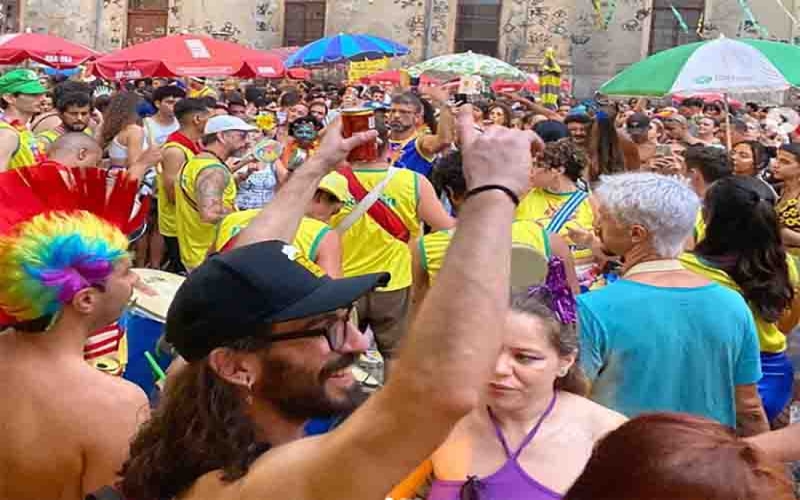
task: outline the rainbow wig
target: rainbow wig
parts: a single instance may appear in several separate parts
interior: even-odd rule
[[[32,320],[57,313],[63,304],[69,303],[79,291],[91,286],[102,285],[112,272],[115,264],[127,256],[128,239],[120,230],[91,213],[84,211],[70,214],[55,212],[39,215],[17,227],[13,234],[0,235],[0,274],[6,284],[0,291],[0,302],[5,313],[20,321]]]
[[[0,173],[0,293],[0,324],[13,324],[57,316],[64,305],[70,303],[79,291],[93,286],[102,288],[118,262],[127,257],[128,240],[125,234],[142,225],[147,212],[147,199],[143,202],[138,213],[132,216],[138,181],[123,175],[119,177],[110,192],[106,191],[105,172],[99,169],[81,169],[46,163],[37,166]]]

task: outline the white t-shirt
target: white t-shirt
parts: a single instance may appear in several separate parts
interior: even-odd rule
[[[144,125],[148,135],[152,140],[155,146],[160,147],[166,143],[167,139],[171,134],[179,129],[180,125],[177,119],[174,119],[173,123],[165,126],[160,124],[152,117],[148,117],[144,119]]]

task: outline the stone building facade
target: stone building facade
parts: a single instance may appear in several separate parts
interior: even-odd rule
[[[594,10],[592,0],[0,0],[0,31],[30,30],[48,32],[106,51],[157,36],[183,32],[208,34],[263,49],[306,43],[325,34],[341,32],[364,32],[384,36],[411,46],[410,61],[468,49],[488,53],[526,68],[535,68],[547,46],[556,48],[560,61],[574,83],[575,95],[585,96],[618,71],[653,51],[698,39],[699,26],[704,36],[761,37],[789,41],[800,39],[800,27],[794,25],[789,13],[800,19],[800,0],[748,0],[754,17],[750,20],[736,0],[600,0],[600,13]],[[670,6],[677,7],[689,33],[682,29]]]

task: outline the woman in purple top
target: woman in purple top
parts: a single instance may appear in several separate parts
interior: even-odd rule
[[[487,388],[485,405],[462,420],[432,457],[435,480],[428,496],[428,500],[545,500],[561,498],[579,475],[590,457],[594,443],[624,422],[626,418],[583,397],[589,387],[577,364],[578,341],[574,315],[554,305],[553,295],[544,287],[529,293],[512,294],[511,308],[505,320],[506,339],[496,363],[495,376]]]

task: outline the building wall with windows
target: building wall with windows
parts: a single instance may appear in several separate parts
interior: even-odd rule
[[[800,19],[800,0],[748,0],[757,25],[746,19],[738,0],[599,0],[603,16],[598,16],[589,0],[157,0],[0,0],[0,34],[21,29],[53,33],[107,51],[154,37],[182,32],[202,33],[264,49],[305,43],[325,35],[341,32],[365,32],[388,37],[411,46],[412,54],[394,64],[403,64],[446,53],[469,50],[489,54],[533,71],[539,63],[546,47],[554,47],[577,96],[587,96],[611,76],[650,53],[678,44],[699,40],[698,30],[706,36],[759,37],[800,42],[800,32],[781,8],[781,4]],[[680,13],[687,30],[680,27],[671,7]]]

